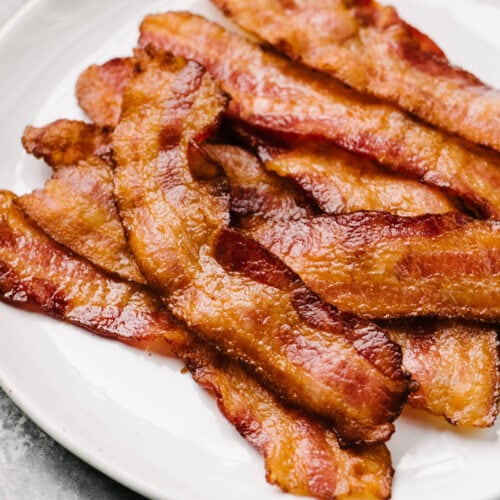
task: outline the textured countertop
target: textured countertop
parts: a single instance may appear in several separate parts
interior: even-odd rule
[[[105,476],[64,449],[33,423],[8,397],[0,388],[0,500],[36,500],[40,499],[65,500],[96,499],[100,500],[131,499],[138,500],[142,498]],[[4,24],[27,0],[0,0],[0,27]]]

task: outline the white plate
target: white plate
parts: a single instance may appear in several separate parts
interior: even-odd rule
[[[213,401],[193,383],[189,375],[180,374],[180,362],[130,348],[36,314],[29,314],[0,303],[0,384],[31,418],[60,443],[108,475],[147,496],[180,500],[263,499],[283,498],[283,493],[265,483],[262,459],[220,415]],[[204,0],[37,0],[29,2],[0,32],[0,148],[1,154],[0,186],[22,193],[42,185],[50,170],[21,151],[20,138],[25,124],[41,125],[60,117],[82,118],[73,95],[74,79],[88,64],[129,53],[137,37],[138,23],[146,13],[185,8],[221,21],[219,14]],[[408,410],[398,422],[398,430],[389,444],[397,473],[394,488],[394,500],[500,499],[500,426],[477,432],[459,432],[441,420]],[[493,85],[500,86],[500,7],[497,0],[400,0],[395,3],[406,18],[431,36],[443,47],[453,61],[465,67]]]

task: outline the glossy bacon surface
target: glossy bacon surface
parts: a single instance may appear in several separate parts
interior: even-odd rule
[[[309,287],[326,301],[344,310],[372,318],[388,318],[429,315],[440,317],[456,317],[494,321],[500,319],[500,221],[478,221],[458,213],[404,218],[383,213],[361,212],[347,215],[311,217],[288,221],[264,221],[250,232],[253,237],[292,268]]]
[[[221,411],[238,430],[265,458],[268,481],[291,493],[329,499],[341,496],[382,499],[389,498],[393,472],[389,452],[384,445],[376,445],[358,450],[341,450],[334,433],[317,420],[298,411],[287,408],[236,363],[229,360],[198,340],[163,309],[157,298],[132,284],[120,282],[108,277],[88,263],[55,243],[26,219],[13,202],[15,198],[13,194],[3,191],[0,195],[0,261],[2,269],[0,280],[0,298],[15,305],[36,309],[78,325],[98,334],[127,341],[163,338],[170,344],[175,355],[184,360],[198,383],[215,394]]]
[[[228,229],[229,209],[227,198],[193,175],[190,151],[194,147],[192,141],[203,137],[223,110],[225,103],[216,84],[200,65],[150,50],[136,53],[140,59],[140,71],[133,76],[125,91],[121,119],[114,132],[115,170],[115,192],[131,247],[148,281],[162,291],[169,308],[192,329],[230,355],[242,360],[283,397],[333,421],[337,431],[346,442],[372,442],[386,439],[393,430],[392,420],[399,414],[408,389],[408,376],[401,369],[401,352],[375,324],[338,313],[311,294],[289,270],[257,244]]]
[[[25,218],[20,209],[13,204],[15,196],[3,190],[0,194],[0,292],[4,300],[29,308],[35,308],[105,336],[118,337],[123,339],[138,340],[162,334],[163,330],[170,327],[167,320],[160,318],[159,308],[161,303],[138,286],[115,281],[96,269],[87,261],[75,256],[51,240]]]
[[[411,394],[408,401],[411,406],[429,411],[435,415],[442,415],[453,424],[463,427],[485,427],[493,425],[498,412],[499,387],[497,382],[500,364],[497,331],[493,328],[472,323],[453,321],[416,320],[384,324],[392,339],[402,347],[404,364],[419,385],[418,391]]]
[[[110,137],[109,130],[96,125],[74,120],[61,119],[42,127],[27,126],[22,137],[23,145],[27,152],[38,158],[43,158],[51,167],[56,168],[76,164],[81,161],[87,160],[90,156],[100,156],[107,157],[110,153]]]
[[[422,184],[415,179],[402,174],[384,170],[369,160],[321,141],[306,139],[290,141],[271,141],[238,127],[238,131],[245,142],[251,145],[262,161],[265,168],[283,177],[289,178],[299,185],[316,204],[323,213],[331,214],[346,213],[364,210],[381,211],[402,215],[419,215],[427,213],[444,213],[456,209],[447,196],[435,188]]]
[[[79,77],[76,86],[76,95],[80,106],[95,123],[100,126],[113,126],[117,124],[121,109],[121,97],[124,88],[135,66],[135,60],[132,58],[115,58],[102,65],[93,65],[86,69]]]
[[[317,0],[211,0],[239,25],[257,35],[286,55],[311,67],[330,74],[357,90],[393,102],[430,123],[475,142],[490,146],[500,151],[500,91],[487,86],[471,74],[452,65],[440,49],[427,37],[401,19],[393,7],[380,5],[377,1]]]
[[[239,223],[248,216],[256,216],[271,219],[299,218],[305,216],[314,214],[314,209],[305,197],[301,190],[292,184],[270,172],[266,171],[262,163],[251,153],[241,148],[230,145],[208,143],[203,145],[203,149],[213,161],[221,166],[229,179],[231,194],[231,212],[240,218]]]
[[[141,283],[145,281],[126,242],[124,231],[114,202],[113,185],[113,175],[111,169],[106,162],[97,157],[90,157],[87,162],[82,161],[78,165],[61,168],[55,172],[52,178],[47,181],[44,188],[22,196],[17,201],[25,213],[40,227],[55,240],[86,258],[109,273],[115,273],[124,279]]]
[[[480,215],[490,217],[500,217],[500,157],[495,153],[481,149],[419,122],[396,107],[346,88],[331,78],[263,50],[258,46],[198,16],[189,13],[172,12],[164,14],[146,17],[141,26],[141,47],[150,44],[199,61],[220,81],[223,89],[232,96],[227,113],[235,119],[279,133],[319,136],[354,152],[365,154],[391,169],[407,173],[419,178],[422,182],[443,189],[452,195],[459,197]]]

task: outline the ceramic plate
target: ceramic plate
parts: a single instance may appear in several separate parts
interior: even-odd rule
[[[0,304],[0,381],[3,388],[30,417],[59,442],[98,469],[146,496],[179,500],[283,499],[281,491],[265,483],[262,459],[220,415],[213,400],[193,383],[189,375],[182,374],[180,362],[94,336],[70,325]],[[153,0],[38,0],[29,2],[0,32],[0,147],[1,155],[0,186],[21,194],[41,185],[50,172],[42,163],[24,154],[19,141],[25,124],[42,125],[59,117],[82,118],[73,94],[76,77],[89,64],[128,54],[136,41],[139,22],[146,13],[185,8],[220,21],[220,15],[204,0],[163,1]],[[397,473],[394,485],[394,500],[500,499],[500,426],[477,432],[460,432],[442,421],[415,411],[406,411],[397,423],[397,432],[389,444]],[[451,59],[492,84],[500,87],[500,6],[496,0],[402,0],[395,2],[403,16],[432,37],[443,47]]]

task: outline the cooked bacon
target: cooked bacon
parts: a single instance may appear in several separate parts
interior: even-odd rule
[[[139,286],[119,282],[109,278],[86,261],[70,253],[44,235],[39,229],[29,223],[13,202],[15,198],[13,194],[3,191],[0,194],[0,292],[4,300],[23,306],[40,309],[48,314],[74,323],[102,335],[137,340],[160,335],[165,328],[170,328],[168,321],[158,317],[159,301],[142,290]]]
[[[376,1],[318,0],[211,0],[227,15],[243,28],[259,36],[278,50],[290,57],[331,75],[360,92],[367,93],[397,104],[404,109],[437,126],[468,139],[500,150],[500,91],[487,86],[471,74],[452,65],[440,49],[427,37],[401,19],[393,7],[380,5]]]
[[[266,459],[267,481],[280,486],[283,491],[300,495],[311,495],[320,499],[351,498],[381,499],[390,497],[392,474],[390,456],[386,447],[382,443],[358,448],[340,449],[335,434],[317,420],[299,411],[283,405],[267,390],[235,363],[222,362],[219,355],[214,362],[207,363],[208,355],[200,360],[191,356],[189,364],[195,379],[201,386],[216,393],[221,411],[238,430]]]
[[[92,156],[108,157],[110,153],[110,137],[109,130],[93,124],[88,124],[80,121],[61,119],[40,128],[29,126],[25,129],[22,140],[23,145],[27,152],[39,158],[43,158],[51,167],[56,168],[76,164],[87,159]]]
[[[115,154],[115,193],[133,252],[149,283],[161,290],[170,309],[197,333],[230,355],[242,360],[283,397],[331,420],[345,442],[372,442],[387,439],[393,430],[392,422],[399,413],[409,387],[407,374],[401,370],[401,352],[375,324],[336,311],[312,295],[287,268],[254,242],[228,229],[229,209],[227,198],[206,188],[191,172],[190,150],[195,147],[192,141],[204,138],[224,109],[225,101],[215,82],[198,63],[156,52],[151,47],[144,52],[138,51],[140,69],[132,78],[125,91],[121,119],[114,133],[113,147]]]
[[[286,407],[236,363],[230,361],[198,340],[163,309],[156,297],[132,284],[114,280],[54,242],[25,218],[13,202],[15,198],[13,194],[3,191],[0,195],[0,298],[17,306],[33,308],[83,327],[97,334],[127,341],[164,338],[170,345],[174,353],[188,364],[194,378],[201,386],[214,392],[221,411],[238,430],[265,458],[268,481],[292,493],[329,499],[344,495],[370,494],[377,499],[389,498],[393,472],[387,447],[380,444],[357,450],[341,450],[332,430],[312,417]]]
[[[231,213],[244,219],[248,216],[257,216],[270,219],[298,218],[316,213],[314,209],[299,188],[270,172],[267,172],[261,162],[253,155],[247,151],[238,147],[230,145],[205,143],[203,149],[213,161],[221,166],[229,179],[231,191]],[[239,225],[243,224],[240,219]]]
[[[327,139],[354,152],[365,154],[391,169],[403,172],[418,178],[424,183],[443,189],[453,196],[458,196],[481,216],[500,217],[500,157],[494,152],[483,150],[417,121],[396,107],[346,88],[331,78],[264,51],[258,46],[198,16],[188,13],[170,12],[165,14],[146,17],[141,26],[140,46],[152,45],[198,61],[220,81],[223,89],[233,97],[227,112],[233,118],[280,134],[287,133],[316,136]]]
[[[110,273],[114,273],[125,279],[141,283],[145,281],[126,242],[124,231],[114,202],[113,185],[113,174],[107,163],[95,157],[74,166],[67,166],[56,171],[51,179],[46,182],[44,189],[38,189],[19,198],[17,202],[26,214],[53,239]]]
[[[288,142],[282,140],[277,142],[267,139],[237,125],[235,129],[241,138],[254,149],[267,169],[292,180],[301,187],[316,204],[323,213],[331,214],[346,213],[364,210],[381,211],[402,215],[419,215],[427,213],[444,213],[456,209],[447,196],[438,190],[420,183],[415,179],[402,174],[384,170],[369,160],[321,141],[309,139],[298,139]]]
[[[471,323],[452,321],[416,320],[384,324],[394,342],[401,345],[403,353],[403,364],[410,372],[419,385],[418,391],[411,394],[408,401],[411,406],[427,410],[436,415],[442,415],[453,424],[463,427],[485,427],[493,425],[498,412],[499,388],[497,384],[500,364],[497,333],[493,328]]]
[[[80,106],[95,123],[100,126],[115,126],[118,120],[121,109],[121,96],[128,80],[133,71],[136,61],[132,58],[115,58],[100,66],[93,65],[86,69],[79,77],[76,86],[76,95]]]
[[[343,310],[371,318],[392,318],[430,315],[445,318],[457,317],[493,321],[500,320],[500,221],[478,221],[459,213],[404,218],[384,213],[361,212],[347,215],[311,217],[287,221],[262,221],[250,231],[250,235],[291,267],[310,288],[325,300]]]
[[[275,147],[268,141],[253,136],[253,141],[266,168],[294,180],[315,202],[324,213],[341,213],[362,210],[379,210],[404,215],[419,215],[425,213],[442,213],[456,209],[447,196],[436,189],[422,184],[413,178],[400,174],[382,170],[375,164],[360,156],[351,154],[334,146],[311,140],[294,141],[293,146],[280,142],[280,147]],[[250,171],[245,172],[245,183],[238,181],[238,189],[244,190],[239,194],[232,192],[232,212],[247,211],[249,207],[235,207],[238,200],[248,203],[263,203],[257,214],[270,218],[275,217],[275,210],[280,210],[284,216],[287,202],[283,202],[283,206],[272,205],[264,200],[264,193],[250,192],[260,189],[255,183],[260,181],[258,175],[267,176],[248,154],[234,149],[227,149],[225,155],[228,160],[226,168],[233,164],[232,172],[237,175],[236,162],[239,169],[253,167],[254,182],[249,186]],[[88,104],[87,113],[91,115],[105,105],[97,98]],[[100,72],[106,72],[106,65],[103,65]],[[268,196],[275,204],[277,193],[275,197]],[[246,139],[250,140],[249,132],[245,131]],[[233,156],[233,161],[229,162],[229,156]]]
[[[485,427],[493,425],[497,412],[498,391],[496,384],[499,357],[497,335],[495,331],[479,324],[445,320],[440,321],[419,319],[415,321],[404,320],[381,323],[394,341],[402,347],[403,364],[421,388],[415,393],[411,393],[408,401],[410,405],[426,410],[438,416],[443,416],[455,425],[463,427]],[[248,153],[232,146],[209,145],[211,157],[220,163],[229,176],[232,194],[232,204],[244,220],[237,220],[238,226],[248,229],[262,218],[261,207],[271,206],[268,219],[285,220],[290,218],[286,212],[279,209],[282,205],[288,207],[292,215],[302,207],[297,205],[294,191],[290,190],[285,179],[276,179],[264,171],[262,165]],[[248,178],[253,188],[246,192],[244,188]]]

